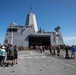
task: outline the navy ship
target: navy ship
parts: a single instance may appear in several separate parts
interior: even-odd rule
[[[7,29],[7,30],[4,41],[4,45],[10,44],[20,46],[27,47],[31,46],[42,45],[46,46],[50,45],[54,46],[52,45],[64,45],[63,37],[62,36],[60,31],[60,27],[58,26],[56,27],[54,32],[46,32],[40,28],[39,30],[38,28],[35,14],[32,13],[32,9],[30,6],[30,12],[31,13],[27,14],[26,22],[24,26],[19,25],[16,23],[11,23]]]

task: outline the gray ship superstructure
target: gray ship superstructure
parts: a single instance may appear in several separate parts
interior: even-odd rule
[[[60,27],[59,26],[55,28],[55,31],[53,32],[46,32],[40,28],[39,31],[37,25],[36,18],[35,13],[34,15],[31,11],[30,14],[27,15],[26,21],[25,25],[20,26],[22,25],[17,25],[17,23],[11,23],[7,29],[6,35],[4,41],[4,45],[10,44],[14,45],[27,47],[31,46],[42,45],[48,46],[49,45],[64,45],[63,39],[60,31]]]

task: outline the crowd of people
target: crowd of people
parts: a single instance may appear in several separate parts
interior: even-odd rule
[[[76,58],[75,57],[76,46],[72,45],[73,46],[64,45],[61,47],[60,45],[54,46],[56,45],[52,46],[46,46],[48,47],[44,46],[35,46],[34,49],[35,49],[42,53],[43,52],[46,50],[49,50],[50,55],[54,55],[53,56],[55,55],[60,56],[60,52],[61,50],[65,50],[65,58],[67,59],[72,58]],[[69,55],[69,51],[71,51],[71,57]],[[33,47],[32,46],[32,48],[33,48]]]
[[[74,45],[70,47],[71,54],[71,58],[75,58],[75,57],[76,45],[75,47]],[[65,46],[65,51],[66,53],[65,58],[69,59],[70,55],[69,57],[69,46],[67,46],[69,45]]]
[[[18,64],[18,48],[15,44],[15,46],[8,44],[7,46],[3,45],[0,45],[0,66],[5,66],[5,62],[6,64],[7,67],[11,64],[12,67],[14,64]],[[35,46],[34,49],[41,53],[42,53],[46,50],[49,50],[50,55],[54,56],[58,55],[56,56],[60,56],[61,50],[62,49],[65,50],[65,57],[66,59],[73,58],[75,58],[76,45],[75,47],[74,45],[69,47],[68,45],[65,45],[61,48],[61,46],[57,45],[58,46],[53,45],[55,46],[46,46],[48,47],[44,46]],[[71,57],[69,55],[69,51],[71,51]],[[33,48],[32,46],[31,48]],[[5,59],[5,57],[6,57],[6,58]],[[5,61],[5,60],[6,60],[7,61]]]
[[[1,67],[5,66],[5,63],[7,67],[11,64],[12,67],[14,64],[18,64],[18,49],[16,45],[15,46],[8,44],[7,46],[3,45],[0,45],[0,65]]]
[[[57,52],[57,56],[60,56],[60,46],[54,46],[56,45],[52,46],[46,46],[48,47],[44,46],[35,46],[35,49],[41,53],[45,51],[45,50],[49,50],[50,55],[56,55]]]

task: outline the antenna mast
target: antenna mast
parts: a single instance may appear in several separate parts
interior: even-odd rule
[[[30,6],[30,14],[32,11],[32,6]]]

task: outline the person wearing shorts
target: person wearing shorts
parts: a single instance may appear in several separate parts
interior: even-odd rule
[[[14,64],[14,49],[12,45],[10,45],[10,47],[7,54],[8,54],[7,57],[8,62],[7,63],[7,67],[11,61],[11,66],[15,65]]]

